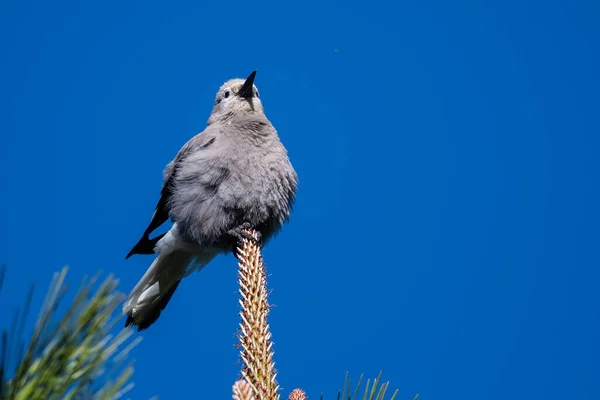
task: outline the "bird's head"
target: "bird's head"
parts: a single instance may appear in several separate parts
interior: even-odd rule
[[[264,110],[260,99],[258,90],[253,83],[257,71],[253,71],[246,79],[241,79],[237,78],[229,80],[222,85],[217,93],[215,100],[215,105],[211,114],[211,119],[228,119],[236,115],[247,115],[253,113],[259,113],[263,114]]]

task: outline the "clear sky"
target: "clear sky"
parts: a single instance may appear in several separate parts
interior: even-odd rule
[[[6,311],[23,299],[29,281],[38,282],[37,306],[53,272],[68,264],[72,284],[101,268],[121,278],[120,290],[129,291],[153,259],[150,255],[123,259],[146,227],[159,195],[162,169],[190,137],[204,129],[217,89],[225,80],[258,70],[256,81],[268,115],[279,132],[301,179],[293,220],[265,250],[274,305],[271,320],[280,383],[286,393],[299,385],[315,399],[322,390],[332,400],[346,372],[375,376],[380,369],[405,400],[420,392],[423,399],[590,399],[600,397],[600,360],[599,141],[600,2],[591,0],[508,1],[424,0],[328,2],[78,1],[1,0],[0,9],[0,262],[10,266],[0,306]],[[226,399],[239,370],[234,334],[237,326],[236,263],[232,256],[220,257],[203,271],[185,280],[161,317],[133,353],[137,361],[133,399]],[[10,316],[1,314],[0,325],[7,326]]]

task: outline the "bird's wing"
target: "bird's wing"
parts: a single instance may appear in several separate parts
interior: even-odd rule
[[[168,204],[172,194],[173,185],[177,170],[186,157],[194,151],[206,149],[212,145],[215,140],[215,136],[206,130],[195,136],[186,143],[179,151],[174,159],[166,167],[163,174],[163,184],[161,190],[161,195],[156,206],[150,222],[142,237],[126,256],[126,259],[135,254],[153,254],[156,242],[162,238],[164,234],[158,236],[152,239],[149,238],[149,234],[169,219],[169,215]]]

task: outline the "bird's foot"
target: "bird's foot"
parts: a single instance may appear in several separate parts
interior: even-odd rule
[[[227,233],[234,241],[233,245],[235,250],[235,246],[243,247],[243,241],[246,240],[251,242],[260,243],[262,236],[260,232],[254,230],[251,224],[246,222],[241,225],[228,231]],[[252,233],[250,232],[255,232],[256,236]]]

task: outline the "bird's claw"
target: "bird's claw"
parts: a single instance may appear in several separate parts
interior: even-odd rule
[[[251,242],[260,243],[262,235],[259,231],[254,231],[252,225],[246,222],[241,225],[228,231],[230,237],[235,240],[234,246],[242,246],[244,239]],[[250,232],[251,230],[256,233],[256,237]]]

